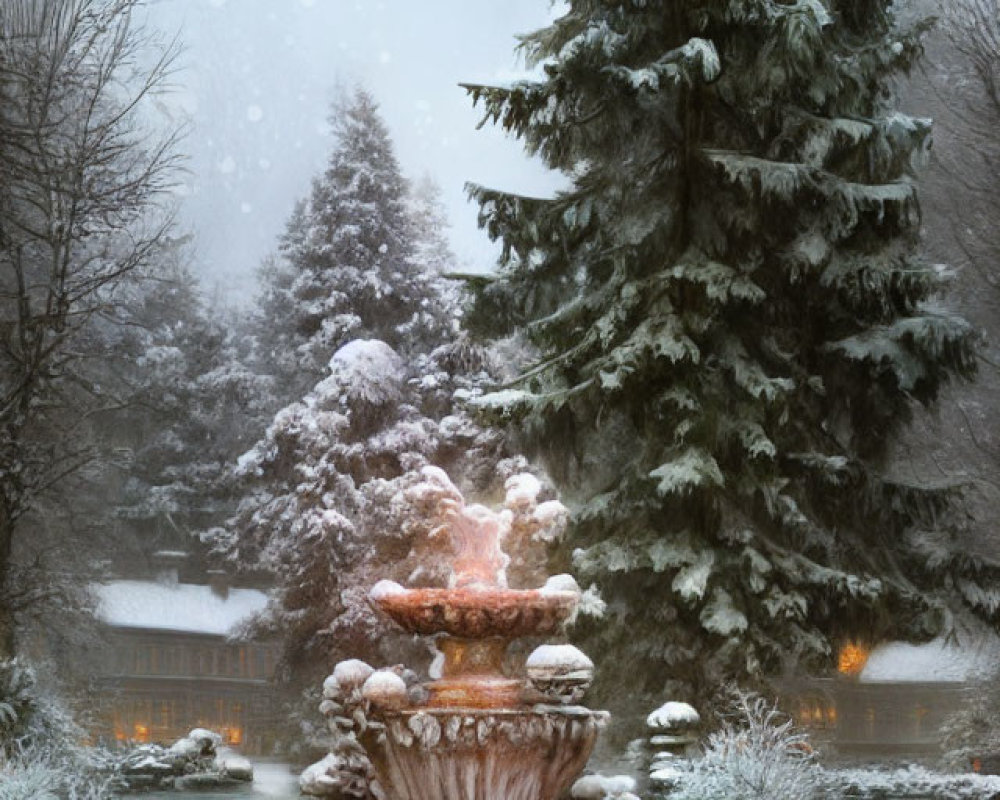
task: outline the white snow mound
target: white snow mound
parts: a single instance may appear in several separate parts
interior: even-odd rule
[[[682,702],[670,701],[654,711],[647,717],[647,726],[651,728],[667,730],[699,724],[701,715],[690,705]]]

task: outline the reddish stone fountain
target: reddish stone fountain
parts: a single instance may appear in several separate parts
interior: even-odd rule
[[[555,576],[538,590],[508,589],[505,574],[508,558],[499,548],[506,517],[479,505],[467,506],[441,470],[427,472],[436,481],[447,481],[449,496],[443,503],[443,528],[450,536],[454,556],[449,587],[408,589],[386,580],[376,585],[369,596],[373,604],[408,632],[434,636],[443,661],[440,677],[425,686],[427,691],[407,689],[403,680],[387,670],[373,673],[360,688],[371,722],[360,738],[373,764],[383,791],[394,800],[554,800],[583,769],[608,714],[573,705],[592,678],[593,665],[580,651],[568,646],[542,646],[528,661],[528,680],[507,677],[502,668],[507,646],[518,637],[556,634],[578,605],[581,593],[570,576]]]

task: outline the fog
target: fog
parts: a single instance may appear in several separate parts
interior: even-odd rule
[[[404,173],[413,180],[428,174],[440,185],[449,216],[451,242],[461,268],[473,271],[489,270],[498,251],[476,226],[476,209],[466,199],[463,187],[467,180],[532,194],[552,192],[558,178],[524,155],[522,146],[489,125],[476,130],[480,117],[458,82],[505,82],[523,75],[524,63],[515,53],[516,35],[542,27],[556,12],[537,0],[467,3],[459,0],[352,2],[345,0],[153,0],[148,21],[163,37],[177,36],[183,44],[172,91],[156,105],[166,121],[186,124],[187,173],[178,191],[181,228],[195,234],[195,268],[208,290],[230,303],[251,300],[255,268],[274,245],[295,200],[307,193],[311,177],[322,169],[331,143],[327,118],[331,100],[360,83],[375,95],[393,138]]]

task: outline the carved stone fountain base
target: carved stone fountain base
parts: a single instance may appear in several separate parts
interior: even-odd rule
[[[384,734],[376,742],[370,731],[364,743],[379,775],[382,786],[389,789],[391,800],[555,800],[584,768],[595,743],[599,729],[607,723],[607,712],[596,712],[577,706],[537,706],[521,710],[438,708],[383,712]]]

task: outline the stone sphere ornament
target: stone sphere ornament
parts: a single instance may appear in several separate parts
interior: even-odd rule
[[[594,674],[594,664],[582,651],[571,645],[541,645],[533,651],[526,661],[526,669],[529,682],[540,693],[553,702],[566,705],[578,703],[592,683]]]

